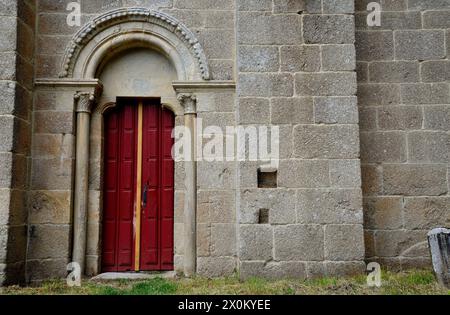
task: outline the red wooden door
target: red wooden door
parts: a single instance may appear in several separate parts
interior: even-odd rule
[[[103,272],[173,270],[174,164],[171,154],[173,142],[171,135],[174,124],[174,115],[169,111],[164,109],[154,100],[134,100],[126,99],[110,112],[105,115],[105,162],[103,246],[102,266]]]

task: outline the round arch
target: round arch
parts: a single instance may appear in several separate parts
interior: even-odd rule
[[[194,34],[178,20],[164,13],[144,8],[121,8],[103,14],[95,18],[79,30],[72,38],[65,51],[60,73],[60,78],[89,79],[94,79],[98,68],[105,58],[123,49],[135,47],[146,47],[158,50],[169,58],[173,63],[178,73],[178,80],[187,81],[210,80],[210,75],[208,63],[203,48]]]

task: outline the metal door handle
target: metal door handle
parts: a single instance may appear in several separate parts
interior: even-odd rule
[[[142,209],[145,209],[147,204],[147,198],[148,188],[148,184],[145,184],[144,189],[142,193]]]

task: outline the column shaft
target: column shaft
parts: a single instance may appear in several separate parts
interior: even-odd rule
[[[77,115],[76,151],[76,164],[74,206],[74,219],[73,262],[76,262],[80,264],[82,274],[84,273],[85,263],[86,244],[87,232],[87,222],[88,200],[89,180],[88,176],[89,166],[89,141],[90,119],[90,114],[85,112],[79,112]]]
[[[197,172],[195,155],[196,153],[195,144],[196,114],[190,113],[185,115],[185,126],[190,132],[191,155],[189,160],[185,161],[185,206],[184,212],[185,216],[184,218],[185,222],[184,226],[185,230],[184,270],[185,276],[188,277],[192,277],[196,272],[197,248],[196,210],[197,206],[196,186],[197,180]]]

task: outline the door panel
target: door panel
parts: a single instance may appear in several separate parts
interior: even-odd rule
[[[134,253],[134,231],[133,227],[134,211],[134,199],[136,183],[135,171],[136,163],[137,113],[132,103],[121,107],[105,116],[105,180],[103,234],[103,271],[129,271],[133,269]]]
[[[138,123],[138,106],[136,100],[119,106],[105,117],[105,171],[104,196],[103,271],[127,271],[135,269],[135,257],[139,263],[139,270],[143,271],[166,270],[173,270],[174,179],[174,163],[171,152],[174,141],[171,136],[174,125],[174,116],[170,111],[162,109],[158,101],[152,100],[143,100],[142,127]],[[137,140],[140,127],[142,131],[142,183],[142,200],[140,220],[140,234],[135,236],[136,230],[134,224],[136,220],[136,190],[138,185],[137,180]],[[136,253],[136,246],[140,251]]]
[[[173,169],[174,165],[171,155],[171,150],[172,146],[171,144],[168,158],[165,153],[165,144],[174,143],[171,136],[174,125],[174,118],[171,112],[163,109],[159,106],[153,106],[149,105],[144,107],[143,128],[143,185],[147,185],[148,189],[146,207],[142,209],[141,236],[141,270],[173,270],[173,207]],[[169,184],[169,188],[172,194],[168,199],[167,194],[163,193],[166,189],[164,184],[167,180]],[[166,171],[166,167],[172,167],[172,171]],[[171,164],[166,162],[167,159],[173,162]],[[170,128],[170,133],[166,131]],[[169,208],[165,212],[164,208]]]

